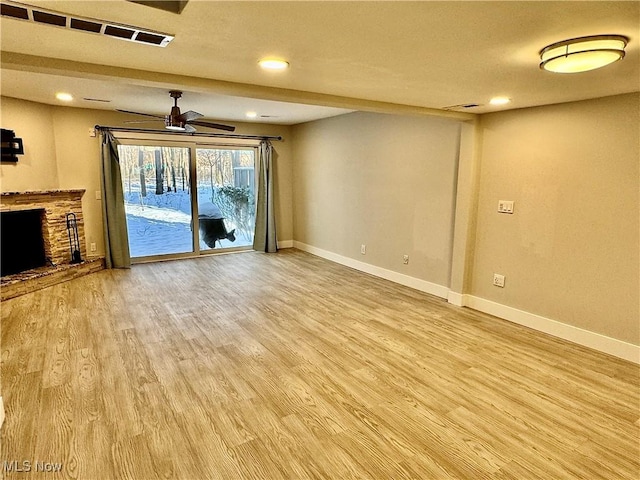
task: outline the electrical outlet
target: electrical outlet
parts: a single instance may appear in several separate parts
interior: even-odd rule
[[[404,255],[403,258],[403,264],[407,265],[409,262],[409,255]]]
[[[91,252],[95,252],[97,249],[96,243],[95,242],[91,242],[93,243],[90,243],[90,250]]]
[[[493,285],[502,288],[504,288],[505,284],[505,276],[503,275],[494,273],[493,278]]]
[[[363,255],[367,254],[366,253],[366,245],[364,244],[361,245],[360,253]]]

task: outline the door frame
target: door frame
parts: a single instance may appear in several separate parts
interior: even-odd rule
[[[187,148],[189,152],[189,180],[191,211],[192,245],[192,252],[154,255],[130,258],[132,264],[146,263],[199,257],[209,255],[253,251],[252,246],[243,246],[200,250],[199,222],[198,218],[197,161],[197,148],[226,149],[254,149],[254,173],[257,177],[257,170],[256,166],[259,142],[252,140],[233,140],[225,139],[221,141],[214,138],[208,139],[199,136],[195,142],[195,137],[170,136],[168,139],[166,134],[143,134],[128,132],[116,136],[118,143],[124,145],[131,146]],[[256,189],[258,184],[256,179]]]

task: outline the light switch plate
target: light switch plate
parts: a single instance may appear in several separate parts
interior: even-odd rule
[[[499,201],[498,212],[501,213],[513,214],[514,210],[514,201],[500,200]]]

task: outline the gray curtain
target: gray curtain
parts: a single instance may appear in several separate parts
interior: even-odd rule
[[[117,141],[109,131],[103,131],[101,152],[102,166],[102,199],[105,245],[105,260],[107,268],[130,268],[131,263],[130,256],[123,191],[117,145]]]
[[[253,246],[254,250],[272,253],[277,251],[276,231],[274,201],[273,166],[273,147],[269,141],[263,140],[260,144],[258,151],[258,186],[256,204],[256,220],[254,240]]]

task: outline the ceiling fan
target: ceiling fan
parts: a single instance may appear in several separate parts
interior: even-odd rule
[[[164,120],[166,129],[174,131],[192,133],[197,131],[192,125],[202,126],[232,132],[236,130],[234,126],[219,124],[207,121],[197,120],[204,116],[197,112],[190,110],[182,114],[177,104],[182,95],[182,91],[172,90],[169,93],[174,100],[174,104],[169,115],[156,115],[117,109],[117,111],[125,113],[152,117]],[[138,122],[126,122],[129,123],[140,123]]]

